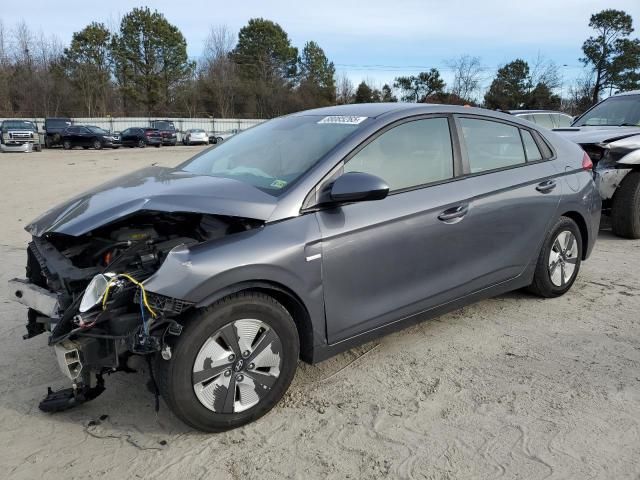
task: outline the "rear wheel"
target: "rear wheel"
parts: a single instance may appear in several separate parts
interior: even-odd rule
[[[102,149],[103,145],[102,144],[99,140],[95,140],[93,143],[93,148],[97,150],[98,150]]]
[[[146,144],[145,140],[144,139],[140,139],[138,142],[138,147],[143,148],[145,148]]]
[[[626,175],[618,189],[617,189],[613,198],[611,215],[612,219],[612,230],[615,235],[626,238],[632,239],[636,239],[640,238],[640,171],[633,171]]]
[[[64,140],[63,143],[63,148],[66,150],[70,150],[72,147],[72,145],[70,141],[68,140]]]
[[[571,219],[567,217],[561,217],[548,233],[537,261],[533,282],[529,287],[530,291],[538,295],[549,298],[562,295],[570,289],[574,282],[580,269],[582,254],[582,238],[577,224]]]
[[[186,423],[197,429],[205,431],[222,431],[235,428],[255,420],[269,411],[281,398],[289,386],[295,373],[299,351],[299,342],[295,325],[288,311],[271,297],[258,293],[240,293],[226,298],[192,315],[183,332],[172,345],[172,355],[169,361],[158,358],[158,384],[163,397],[174,413]]]

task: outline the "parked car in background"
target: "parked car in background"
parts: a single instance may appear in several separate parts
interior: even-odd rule
[[[562,112],[547,110],[509,110],[508,113],[518,117],[532,122],[542,127],[550,129],[569,127],[573,121],[573,117]]]
[[[571,126],[556,132],[577,143],[587,152],[594,164],[594,177],[603,201],[603,213],[610,216],[613,233],[621,237],[635,239],[640,238],[640,89],[611,96],[597,104],[576,119]]]
[[[10,119],[2,121],[0,125],[0,149],[3,151],[29,151],[33,149],[37,151],[41,151],[41,146],[36,124],[32,121],[20,119]]]
[[[185,145],[202,144],[209,144],[209,138],[205,130],[201,129],[190,129],[183,133],[182,143]]]
[[[45,134],[45,146],[48,148],[58,145],[62,145],[61,134],[69,126],[73,125],[73,121],[69,118],[63,117],[57,118],[46,118],[43,127]]]
[[[121,145],[129,147],[138,147],[143,148],[148,145],[151,146],[160,147],[164,141],[162,135],[156,128],[142,127],[132,127],[121,132],[120,137]]]
[[[449,311],[481,299],[524,287],[543,297],[557,297],[569,291],[597,239],[601,202],[590,171],[592,163],[582,149],[548,130],[506,114],[456,106],[378,103],[321,108],[267,121],[173,168],[149,167],[99,186],[51,209],[26,227],[33,239],[28,248],[27,278],[10,280],[13,299],[29,307],[28,334],[51,331],[48,344],[54,346],[63,373],[73,382],[73,388],[49,393],[39,406],[46,411],[62,410],[96,397],[104,388],[104,373],[117,371],[130,355],[149,356],[155,381],[168,406],[188,425],[206,431],[229,430],[260,418],[282,398],[294,376],[299,358],[314,363],[407,324]]]
[[[90,125],[72,125],[64,130],[61,135],[62,144],[64,149],[68,150],[77,147],[82,147],[86,149],[91,148],[98,150],[106,147],[115,149],[120,147],[120,142],[115,139],[109,132],[99,127]]]
[[[211,144],[217,144],[221,143],[230,138],[239,132],[239,130],[235,129],[234,130],[227,132],[222,133],[218,133],[212,132],[208,134],[209,142]]]
[[[168,145],[175,146],[177,143],[177,131],[173,122],[169,120],[152,120],[149,127],[157,129],[161,133],[162,139],[162,145]]]

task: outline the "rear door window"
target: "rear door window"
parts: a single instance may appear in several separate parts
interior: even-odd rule
[[[478,173],[508,167],[517,166],[526,162],[525,152],[518,128],[514,126],[490,120],[470,118],[459,118],[462,133],[462,137],[465,143],[469,163],[470,173]]]

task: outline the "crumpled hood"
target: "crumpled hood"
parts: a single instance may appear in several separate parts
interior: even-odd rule
[[[554,129],[553,131],[567,139],[579,144],[588,144],[607,143],[634,135],[640,135],[640,127],[606,127],[588,126],[586,127],[580,127],[561,129]]]
[[[188,173],[179,170],[161,167],[150,167],[115,179],[99,186],[54,207],[27,225],[26,230],[34,236],[41,236],[45,233],[52,232],[75,236],[82,235],[131,214],[141,211],[188,212],[243,217],[266,221],[276,207],[276,198],[248,184],[236,180]]]

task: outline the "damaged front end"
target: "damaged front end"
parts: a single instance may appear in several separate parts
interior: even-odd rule
[[[157,271],[171,250],[180,246],[190,246],[257,227],[264,222],[234,217],[196,213],[174,213],[155,211],[141,211],[78,236],[49,231],[33,237],[28,247],[26,279],[14,279],[9,282],[11,298],[29,307],[26,339],[49,331],[49,345],[54,347],[60,370],[72,381],[72,388],[54,392],[50,390],[39,406],[44,411],[64,410],[94,398],[104,390],[103,374],[118,371],[130,371],[127,362],[132,355],[149,355],[159,353],[167,360],[172,354],[166,338],[179,335],[182,330],[181,318],[193,305],[188,302],[146,291],[144,281]]]
[[[640,134],[625,135],[621,138],[611,138],[591,143],[584,142],[580,144],[594,164],[594,179],[603,200],[603,208],[606,212],[610,207],[610,203],[617,189],[628,173],[635,169],[640,169]]]

